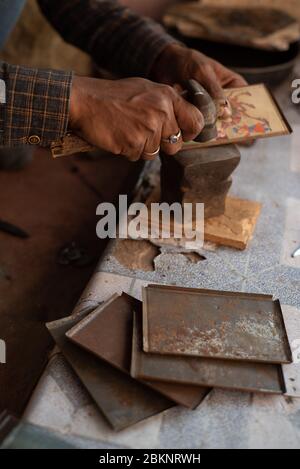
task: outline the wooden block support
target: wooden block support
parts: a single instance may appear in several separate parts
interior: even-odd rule
[[[246,248],[253,235],[259,215],[261,211],[262,204],[258,202],[227,196],[225,203],[225,210],[224,214],[209,218],[205,218],[204,229],[204,241],[213,243],[242,250]],[[159,202],[160,198],[160,193],[159,188],[155,188],[148,198],[146,204],[149,211],[153,202]],[[174,244],[174,238],[170,238],[170,244]],[[161,226],[162,233],[165,227]],[[149,222],[151,217],[149,212]],[[167,240],[163,243],[168,244]]]
[[[221,245],[231,247],[242,250],[246,248],[254,232],[258,217],[260,213],[262,205],[257,202],[231,197],[228,196],[225,204],[225,213],[217,217],[210,218],[205,221],[205,240]]]

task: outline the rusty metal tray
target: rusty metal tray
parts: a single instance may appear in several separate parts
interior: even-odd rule
[[[292,363],[292,357],[279,300],[274,301],[270,295],[253,294],[184,288],[172,286],[150,285],[143,289],[143,346],[145,352],[184,356],[194,356],[230,360],[249,361],[267,363]]]
[[[139,368],[143,367],[143,360],[145,357],[146,363],[149,356],[149,361],[151,366],[151,355],[144,352],[142,348],[142,310],[134,310],[134,316],[132,342],[131,368],[130,372],[132,377],[139,379],[145,379],[141,376],[138,377],[139,373]],[[172,381],[178,386],[182,386],[181,392],[187,395],[187,398],[189,398],[190,408],[196,408],[211,390],[211,387],[202,387],[197,384],[199,383],[183,383]],[[163,371],[159,372],[162,378],[159,384],[172,384],[171,380],[166,380]],[[147,377],[146,380],[147,384],[151,383],[151,377]],[[154,384],[159,378],[155,377],[151,384]],[[158,355],[158,358],[166,358]],[[182,359],[179,356],[179,361]],[[159,368],[159,363],[156,364]],[[164,369],[163,362],[162,364]]]
[[[142,348],[142,316],[135,311],[134,322],[134,330],[131,369],[131,375],[137,379],[156,380],[186,384],[191,384],[199,386],[218,387],[243,391],[276,394],[281,394],[285,393],[285,387],[281,365],[244,362],[207,358],[180,356],[174,356],[145,353]]]
[[[130,374],[132,346],[133,318],[134,309],[142,315],[142,304],[143,303],[124,293],[121,295],[113,295],[104,305],[96,309],[66,333],[66,335],[73,343],[92,353],[97,357],[115,367],[124,373]],[[207,392],[207,391],[195,386],[168,383],[150,382],[143,383],[177,403],[193,408],[200,404]]]
[[[85,387],[114,430],[119,431],[145,419],[161,412],[173,406],[173,402],[120,371],[81,349],[68,340],[65,335],[68,330],[82,320],[86,313],[68,317],[47,324],[47,328],[66,359]]]

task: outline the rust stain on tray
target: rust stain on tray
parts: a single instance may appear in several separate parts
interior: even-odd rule
[[[290,363],[292,358],[279,301],[274,301],[270,295],[223,292],[160,286],[149,286],[143,290],[144,313],[144,351],[153,353],[226,359],[230,360],[249,361],[269,363]]]
[[[142,311],[134,311],[134,322],[132,344],[131,371],[131,376],[137,379],[145,379],[145,377],[139,374],[139,368],[144,359],[150,359],[150,364],[152,363],[150,355],[142,351]],[[185,405],[191,408],[196,408],[203,400],[210,391],[210,387],[202,387],[198,386],[198,383],[180,383],[173,379],[173,386],[176,385],[173,389],[173,399],[178,402],[182,401],[184,395],[185,397]],[[155,376],[153,381],[151,375],[146,378],[146,383],[154,385],[158,382],[161,390],[163,386],[168,386],[172,385],[172,381],[165,378],[165,368],[158,363],[158,367],[160,374],[161,380]]]

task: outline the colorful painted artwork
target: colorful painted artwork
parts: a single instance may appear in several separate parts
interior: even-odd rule
[[[266,87],[262,84],[257,85],[253,85],[242,88],[230,89],[224,91],[232,109],[232,117],[225,119],[219,118],[217,122],[218,138],[206,143],[189,142],[185,145],[211,146],[229,143],[236,143],[259,138],[291,134],[291,130],[281,111]]]
[[[238,90],[239,91],[232,90],[227,97],[232,109],[232,118],[224,120],[219,120],[218,138],[229,138],[232,134],[238,137],[251,137],[255,134],[273,132],[268,119],[259,116],[256,109],[256,106],[249,101],[253,95],[249,90],[244,91]]]

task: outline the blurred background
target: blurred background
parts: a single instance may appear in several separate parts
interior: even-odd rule
[[[296,0],[252,0],[250,5],[248,0],[201,0],[197,1],[181,0],[119,0],[120,3],[143,15],[149,16],[167,25],[173,34],[177,35],[183,42],[212,56],[244,74],[250,82],[264,81],[279,82],[291,72],[299,50],[299,38],[292,25],[288,26],[289,17],[300,22],[300,2]],[[49,68],[73,69],[78,73],[91,74],[94,69],[89,57],[77,49],[65,43],[47,22],[40,12],[36,0],[27,0],[25,8],[4,49],[1,53],[1,58],[11,63],[16,63]],[[221,7],[230,8],[250,8],[255,11],[251,19],[248,15],[234,14],[225,22]],[[263,47],[256,47],[259,41],[255,42],[255,36],[269,36]],[[253,43],[247,48],[247,41],[241,46],[241,38],[253,35]],[[287,16],[273,16],[271,10],[278,9]],[[263,18],[257,13],[256,8],[263,8],[266,14]],[[217,8],[220,13],[212,14],[206,8]],[[286,41],[285,46],[280,45],[280,41],[284,37]],[[210,25],[208,29],[201,24],[200,18],[203,22]],[[225,40],[227,36],[232,36],[229,43]],[[214,22],[207,21],[214,17]],[[244,23],[246,17],[248,24]],[[243,27],[238,29],[238,24]]]

